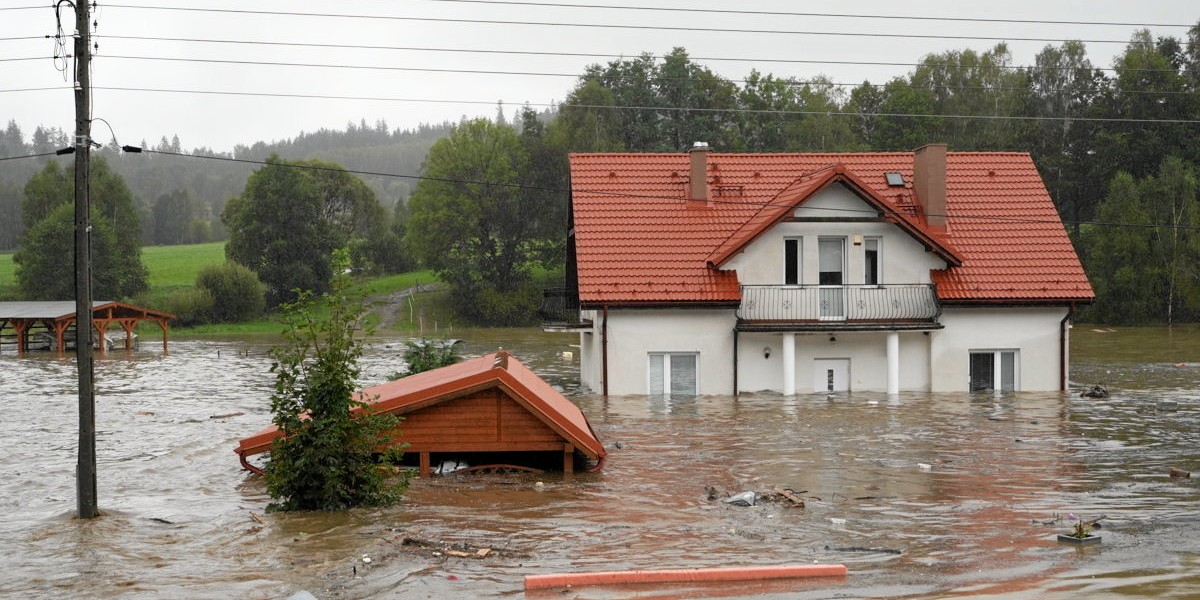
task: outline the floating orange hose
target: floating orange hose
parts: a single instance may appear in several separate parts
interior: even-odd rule
[[[812,565],[789,565],[692,569],[615,571],[563,574],[525,575],[525,590],[587,585],[611,585],[645,583],[694,582],[739,581],[813,577],[845,577],[848,569],[843,565],[816,564]]]

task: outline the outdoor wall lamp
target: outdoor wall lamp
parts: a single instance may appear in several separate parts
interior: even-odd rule
[[[769,359],[772,351],[771,347],[768,346],[763,348],[764,359]]]
[[[831,336],[829,339],[830,342],[835,342],[837,341],[835,336]]]

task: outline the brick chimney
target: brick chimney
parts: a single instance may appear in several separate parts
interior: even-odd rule
[[[946,197],[946,161],[947,145],[943,143],[934,143],[921,146],[914,151],[914,167],[913,181],[916,197],[922,208],[928,224],[935,227],[945,227],[947,223],[946,214],[947,210]]]
[[[690,163],[690,174],[687,197],[689,206],[699,203],[706,205],[709,199],[709,191],[707,177],[707,164],[710,148],[706,142],[695,142],[693,146],[689,151]]]

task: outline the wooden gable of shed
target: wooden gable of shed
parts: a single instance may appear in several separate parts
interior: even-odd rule
[[[564,438],[502,389],[496,387],[475,392],[463,397],[447,400],[405,414],[401,429],[407,452],[481,452],[559,450],[563,448]]]

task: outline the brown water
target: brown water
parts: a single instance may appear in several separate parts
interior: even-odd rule
[[[574,395],[612,454],[602,473],[495,480],[448,478],[414,482],[403,504],[389,509],[309,514],[264,514],[267,499],[261,479],[242,472],[232,451],[237,440],[269,423],[268,339],[174,340],[169,357],[147,351],[105,358],[97,366],[100,519],[74,520],[77,426],[73,360],[46,355],[22,359],[0,354],[0,509],[0,598],[282,598],[304,589],[321,598],[441,598],[522,596],[524,574],[574,571],[835,562],[849,566],[848,578],[753,585],[627,587],[529,593],[536,598],[721,597],[823,598],[844,597],[1200,597],[1200,487],[1196,479],[1168,479],[1169,466],[1200,472],[1200,329],[1098,331],[1075,329],[1073,378],[1081,384],[1106,383],[1114,396],[1098,401],[1065,394],[965,395],[906,394],[892,400],[881,394],[715,397],[674,400]],[[504,346],[569,393],[577,365],[560,357],[577,338],[528,330],[455,331],[473,355]],[[736,507],[705,499],[705,484],[730,492],[788,487],[803,493],[806,508]],[[1070,523],[1045,523],[1069,512],[1106,517],[1101,546],[1081,549],[1053,541]],[[398,340],[379,340],[364,362],[364,383],[379,382],[397,368]],[[446,548],[493,550],[484,559],[448,556]],[[402,546],[405,537],[431,544]]]

